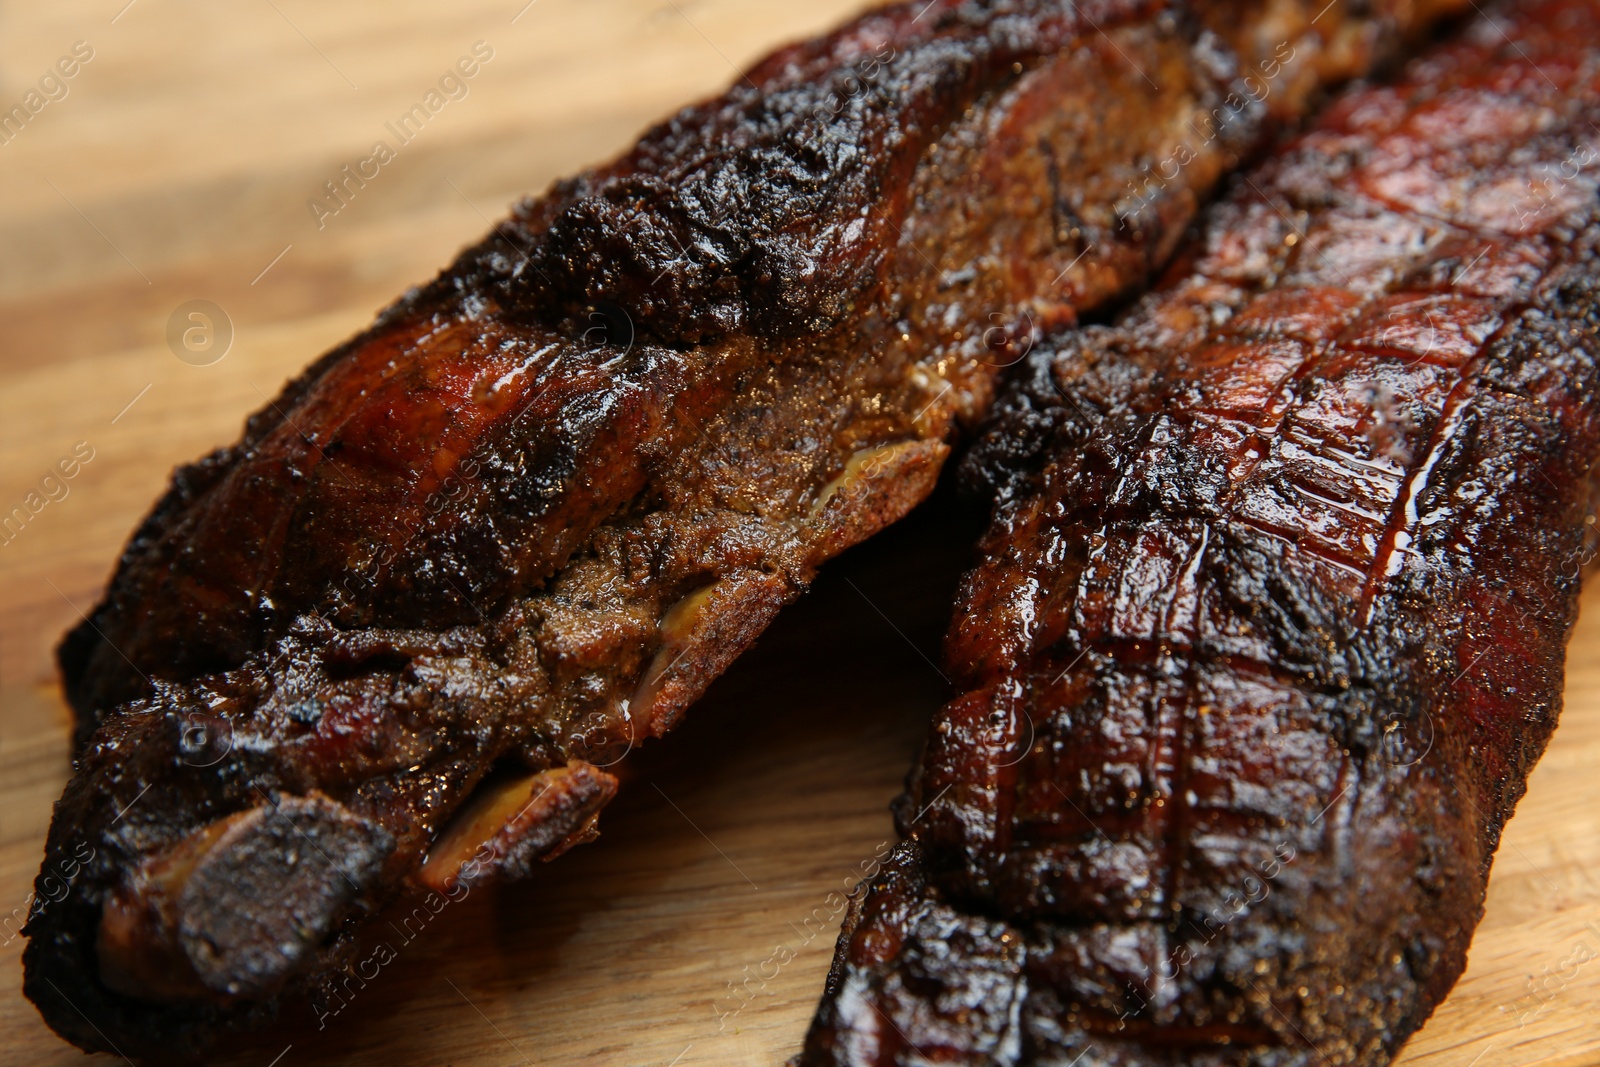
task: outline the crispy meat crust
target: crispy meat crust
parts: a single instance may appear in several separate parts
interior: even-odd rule
[[[1455,0],[1390,0],[1361,7],[1306,2],[922,0],[877,10],[831,36],[776,52],[720,98],[678,114],[616,163],[555,187],[303,375],[247,423],[242,441],[184,469],[130,542],[103,604],[61,647],[62,674],[81,723],[77,772],[55,812],[44,872],[74,862],[74,889],[31,919],[25,988],[57,1031],[83,1047],[170,1058],[269,1017],[281,1000],[336,982],[363,919],[399,894],[512,875],[588,837],[617,782],[604,768],[666,729],[830,557],[904,514],[930,491],[957,427],[984,414],[1001,365],[1015,362],[1040,333],[1141,284],[1165,259],[1219,175],[1329,81],[1355,74]],[[1175,173],[1149,179],[1183,145],[1193,146]]]
[[[1600,131],[1600,18],[1581,0],[1531,0],[1479,21],[1411,66],[1397,84],[1348,92],[1311,129],[1237,182],[1163,286],[1108,326],[1082,330],[1035,354],[964,469],[997,495],[996,513],[947,642],[948,669],[962,695],[941,710],[899,813],[907,839],[850,916],[801,1064],[1372,1065],[1388,1063],[1461,974],[1499,835],[1556,723],[1581,563],[1593,555],[1593,465],[1600,452]]]

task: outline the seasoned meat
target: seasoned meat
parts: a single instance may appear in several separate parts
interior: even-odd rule
[[[1345,94],[1304,134],[1237,181],[1160,287],[1108,326],[1081,330],[1036,351],[963,470],[996,495],[995,515],[947,642],[948,671],[961,694],[940,711],[898,813],[906,840],[849,915],[803,1065],[1385,1065],[1461,975],[1500,833],[1556,723],[1580,566],[1594,554],[1593,466],[1600,453],[1600,126],[1600,17],[1586,0],[1528,0],[1483,18],[1409,67],[1398,83]]]
[[[25,988],[57,1031],[85,1048],[169,1057],[270,1017],[280,1000],[336,983],[364,919],[402,893],[450,893],[488,877],[517,876],[595,833],[595,817],[617,788],[609,768],[639,742],[661,734],[830,557],[905,513],[931,489],[954,434],[986,411],[1001,365],[1016,362],[1038,335],[1149,280],[1224,170],[1331,80],[1356,74],[1455,1],[1196,3],[922,0],[873,12],[831,36],[776,52],[720,98],[678,114],[616,163],[556,186],[299,378],[247,423],[242,441],[184,469],[133,538],[101,606],[61,647],[63,675],[81,724],[76,773],[55,813],[45,871],[89,846],[71,894],[31,919]]]

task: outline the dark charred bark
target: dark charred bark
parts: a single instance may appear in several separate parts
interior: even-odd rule
[[[996,496],[995,515],[947,643],[947,670],[961,695],[941,710],[900,812],[906,840],[850,916],[801,1064],[1358,1065],[1387,1064],[1460,976],[1501,830],[1556,723],[1580,566],[1594,553],[1593,466],[1600,453],[1600,61],[1600,20],[1590,2],[1532,0],[1503,7],[1413,64],[1395,84],[1348,92],[1307,132],[1235,183],[1161,287],[1108,326],[1081,330],[1037,351],[963,469]]]
[[[1454,0],[1347,4],[1104,0],[1082,7],[1042,0],[922,0],[875,11],[831,36],[776,52],[722,97],[678,114],[615,164],[558,185],[306,373],[248,422],[242,441],[183,471],[130,543],[104,601],[60,650],[67,691],[82,720],[76,773],[55,813],[45,870],[84,844],[94,850],[70,893],[30,921],[26,988],[56,1030],[84,1047],[167,1057],[269,1016],[278,1002],[334,981],[364,917],[401,893],[514,874],[587,838],[617,783],[604,768],[664,731],[830,557],[903,515],[930,491],[956,429],[986,412],[998,372],[1048,330],[1141,284],[1165,260],[1218,176],[1329,81],[1359,73]],[[315,865],[323,884],[282,883],[277,873],[301,861]],[[1158,173],[1183,145],[1189,158],[1173,174]]]

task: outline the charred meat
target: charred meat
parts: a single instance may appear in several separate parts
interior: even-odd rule
[[[1531,0],[1494,11],[1411,65],[1397,83],[1347,92],[1307,131],[1236,182],[1158,288],[1108,326],[1082,329],[1035,353],[962,470],[996,497],[995,514],[947,642],[948,671],[961,694],[940,712],[898,814],[906,839],[848,919],[803,1065],[1385,1065],[1461,975],[1499,837],[1556,722],[1580,565],[1593,555],[1593,466],[1600,453],[1600,18],[1584,0]]]
[[[643,740],[660,735],[831,557],[905,513],[931,489],[956,428],[986,412],[998,372],[1047,330],[1148,280],[1224,169],[1329,80],[1357,73],[1450,0],[1324,6],[1325,0],[1186,4],[925,0],[875,11],[833,35],[776,52],[722,97],[678,114],[613,165],[556,185],[349,343],[326,355],[248,422],[242,441],[184,469],[131,540],[102,605],[61,647],[63,675],[81,724],[76,773],[55,813],[45,870],[85,841],[94,850],[71,895],[31,920],[25,987],[53,1026],[82,1047],[168,1055],[270,1015],[276,1003],[337,976],[363,919],[398,895],[520,874],[590,836],[617,783],[607,769]]]

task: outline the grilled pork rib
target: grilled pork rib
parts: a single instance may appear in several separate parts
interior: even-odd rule
[[[1593,554],[1592,466],[1600,453],[1600,12],[1585,0],[1533,0],[1482,20],[1411,66],[1399,84],[1348,92],[1313,127],[1236,184],[1164,284],[1108,327],[1088,328],[1036,353],[963,470],[996,493],[996,513],[948,640],[947,659],[960,696],[941,710],[898,814],[908,838],[851,913],[801,1064],[1372,1065],[1387,1063],[1461,974],[1500,832],[1556,722],[1580,565]]]
[[[56,811],[44,870],[91,845],[72,892],[30,922],[26,989],[55,1029],[83,1047],[139,1055],[197,1051],[219,1033],[268,1018],[280,1000],[336,980],[362,920],[395,896],[517,874],[587,838],[617,783],[604,768],[665,730],[829,558],[905,513],[931,489],[955,428],[986,411],[997,373],[1044,331],[1141,283],[1167,255],[1219,173],[1330,80],[1350,76],[1456,0],[1340,4],[1107,0],[1082,7],[1039,0],[921,0],[872,13],[834,35],[777,52],[720,98],[680,113],[613,165],[557,185],[358,337],[324,357],[246,424],[243,441],[183,470],[130,543],[103,603],[60,651],[67,691],[82,720],[76,773]]]

